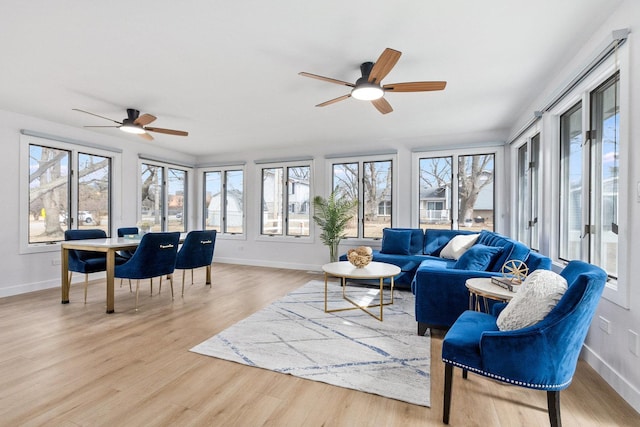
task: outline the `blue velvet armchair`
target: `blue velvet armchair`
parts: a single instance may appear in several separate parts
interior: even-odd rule
[[[182,295],[184,295],[184,289],[185,273],[187,269],[191,269],[191,282],[193,285],[193,269],[203,267],[207,267],[207,284],[211,284],[210,272],[217,234],[216,230],[208,230],[204,231],[192,231],[188,233],[181,248],[177,254],[176,269],[183,269],[182,280]]]
[[[153,279],[153,277],[160,277],[160,284],[164,275],[168,275],[171,284],[172,298],[173,296],[173,280],[172,275],[174,271],[176,263],[176,258],[179,242],[180,232],[165,232],[161,233],[150,233],[143,235],[140,244],[132,256],[128,261],[121,265],[116,266],[115,271],[115,277],[119,278],[136,279],[136,311],[138,306],[139,282],[140,279]]]
[[[576,368],[578,357],[607,279],[606,273],[598,267],[581,261],[570,261],[560,275],[566,279],[568,288],[558,303],[544,319],[532,326],[510,331],[499,331],[496,321],[501,307],[495,306],[493,314],[466,311],[457,319],[444,338],[442,348],[442,358],[445,363],[445,373],[443,423],[448,424],[450,414],[453,367],[463,368],[463,379],[468,371],[500,381],[528,388],[546,391],[551,426],[560,426],[560,391],[569,386]]]
[[[69,250],[69,262],[68,266],[69,274],[68,282],[70,285],[73,272],[85,274],[84,291],[84,303],[87,299],[88,279],[88,275],[91,273],[106,271],[106,254],[100,252],[76,250]],[[94,239],[107,238],[106,231],[99,229],[73,229],[64,231],[65,241],[74,240]],[[115,260],[116,264],[122,264],[127,260],[117,255]]]

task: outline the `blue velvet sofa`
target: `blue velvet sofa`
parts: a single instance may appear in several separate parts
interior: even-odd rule
[[[530,250],[526,245],[496,233],[484,230],[479,233],[467,230],[416,229],[410,228],[385,228],[383,234],[381,250],[373,250],[373,260],[393,264],[401,268],[401,273],[393,279],[398,288],[410,288],[415,296],[415,314],[418,325],[418,333],[423,334],[428,327],[439,329],[448,329],[462,312],[468,308],[469,294],[464,282],[469,278],[499,276],[504,262],[511,259],[520,260],[526,263],[530,271],[538,269],[551,269],[551,259]],[[457,260],[440,257],[442,249],[457,235],[479,234],[478,238],[468,251]],[[346,260],[346,255],[341,255],[340,260]]]

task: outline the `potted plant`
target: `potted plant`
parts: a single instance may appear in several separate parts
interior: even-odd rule
[[[313,200],[315,213],[313,219],[322,230],[320,237],[323,243],[329,247],[330,255],[330,262],[336,262],[338,259],[338,246],[342,238],[345,237],[344,231],[348,222],[354,217],[353,209],[358,204],[357,200],[345,198],[339,198],[334,190],[327,199],[317,195]]]

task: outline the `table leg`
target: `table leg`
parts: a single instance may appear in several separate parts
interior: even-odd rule
[[[115,255],[116,251],[109,249],[106,255],[107,260],[106,265],[106,298],[107,302],[106,313],[110,314],[114,312],[114,286],[115,264]]]
[[[380,286],[380,315],[379,320],[382,321],[383,321],[383,305],[384,307],[383,300],[383,279],[381,276],[379,280]]]
[[[61,304],[69,304],[69,294],[70,286],[68,272],[68,262],[69,250],[62,247],[61,254]]]

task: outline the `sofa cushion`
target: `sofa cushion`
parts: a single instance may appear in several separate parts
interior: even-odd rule
[[[423,250],[425,233],[423,229],[417,228],[392,228],[393,230],[406,231],[410,231],[411,233],[410,254],[423,254]],[[384,228],[383,230],[383,237],[384,235]]]
[[[472,246],[459,258],[454,266],[455,269],[486,271],[491,264],[494,258],[503,251],[503,247],[493,247],[480,244],[476,244]]]
[[[478,238],[479,234],[470,234],[468,235],[459,235],[452,238],[447,244],[440,252],[440,257],[445,258],[457,260],[475,243]]]
[[[425,231],[423,252],[425,255],[440,256],[441,251],[453,237],[463,234],[472,234],[474,233],[464,230],[436,229],[428,229]]]
[[[536,324],[540,321],[555,307],[557,303],[562,297],[567,289],[567,282],[565,278],[549,270],[536,270],[526,278],[521,287],[515,295],[507,305],[501,312],[497,320],[497,325],[500,330],[515,330]]]
[[[401,268],[402,271],[415,271],[422,261],[424,261],[426,257],[422,255],[405,255],[389,254],[385,254],[379,251],[373,250],[373,261],[387,263],[395,265]]]
[[[388,228],[383,229],[383,235],[382,244],[380,252],[386,254],[410,255],[411,241],[411,230],[400,230]]]
[[[525,261],[529,255],[530,249],[525,245],[510,239],[497,233],[484,230],[480,232],[480,234],[476,243],[495,247],[503,247],[503,252],[494,259],[486,271],[491,271],[500,272],[504,263],[508,260],[518,260]]]

